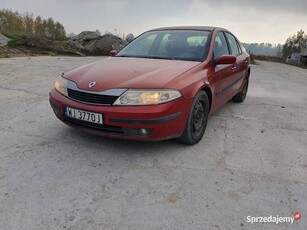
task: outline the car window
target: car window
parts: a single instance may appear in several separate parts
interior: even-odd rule
[[[215,39],[214,46],[214,51],[213,56],[214,54],[214,59],[215,59],[224,55],[229,55],[229,52],[226,40],[224,34],[221,32],[219,32],[216,37]]]
[[[234,36],[226,32],[226,36],[230,46],[231,52],[232,55],[237,56],[241,54],[242,53],[241,49],[239,49],[237,41]]]
[[[206,49],[208,38],[210,34],[210,31],[178,30],[164,30],[160,31],[153,31],[147,32],[137,38],[119,52],[117,56],[132,57],[148,58],[163,59],[171,59],[193,61],[202,61],[206,58],[207,54],[207,49]]]

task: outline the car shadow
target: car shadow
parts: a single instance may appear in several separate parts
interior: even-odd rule
[[[120,139],[100,136],[83,132],[69,127],[64,127],[61,135],[65,136],[67,141],[69,142],[72,140],[75,142],[86,146],[92,150],[96,150],[98,151],[103,150],[107,150],[114,153],[123,154],[123,153],[127,154],[132,153],[130,154],[140,153],[145,154],[152,153],[156,154],[168,152],[171,148],[173,151],[177,149],[188,148],[192,146],[185,145],[181,143],[174,139],[167,140],[161,141],[144,141],[134,140]]]

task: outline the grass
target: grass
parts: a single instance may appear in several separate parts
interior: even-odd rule
[[[250,57],[250,63],[253,64],[257,64],[256,61],[257,60],[261,61],[276,62],[286,64],[284,59],[281,57],[272,56],[256,55],[251,54]],[[307,64],[302,64],[298,65],[293,65],[301,68],[307,69]]]
[[[285,60],[281,57],[272,56],[256,55],[251,54],[251,61],[252,59],[255,60],[265,61],[274,62],[285,63]]]
[[[251,53],[250,58],[250,64],[252,64],[256,65],[257,63],[255,61],[255,55],[252,55]]]
[[[273,56],[269,56],[259,55],[250,54],[250,63],[256,65],[257,65],[256,59],[257,60],[263,61],[274,62],[285,63],[284,59],[280,57]]]
[[[4,36],[11,39],[8,43],[7,45],[10,47],[13,47],[20,38],[20,35],[13,34],[3,33]]]
[[[305,65],[301,64],[297,66],[300,67],[304,69],[307,69],[307,64]]]

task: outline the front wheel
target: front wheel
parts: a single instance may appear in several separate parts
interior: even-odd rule
[[[180,138],[178,138],[179,141],[185,144],[189,145],[193,145],[197,143],[201,140],[206,128],[209,112],[209,102],[207,94],[203,91],[200,91],[196,96],[191,107],[191,109],[189,114],[184,132]]]

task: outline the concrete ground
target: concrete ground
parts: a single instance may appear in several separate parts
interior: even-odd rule
[[[282,64],[262,62],[252,67],[248,97],[244,103],[238,104],[230,102],[210,118],[207,129],[202,141],[194,146],[185,146],[175,141],[155,142],[140,142],[110,139],[81,133],[61,123],[54,115],[49,105],[48,94],[60,72],[100,59],[99,57],[27,57],[23,58],[0,59],[0,208],[0,229],[143,229],[307,229],[307,70]],[[302,218],[292,224],[286,223],[247,223],[247,216],[292,216],[297,211],[302,214]]]

